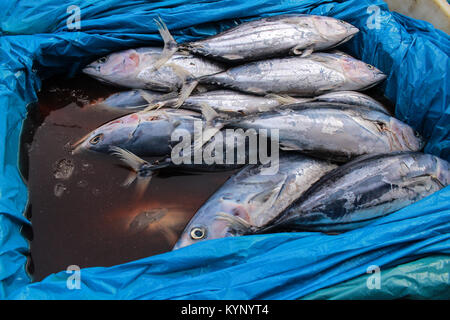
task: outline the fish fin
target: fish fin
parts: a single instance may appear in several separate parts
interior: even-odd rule
[[[293,55],[298,55],[303,58],[306,57],[310,56],[313,52],[314,51],[314,47],[312,46],[307,47],[302,50],[301,51],[300,46],[296,46],[290,50]]]
[[[207,104],[206,103],[202,103],[201,106],[201,110],[202,114],[205,119],[207,123],[210,123],[216,119],[219,118],[219,114],[211,107]]]
[[[131,152],[127,150],[123,149],[119,147],[114,146],[109,149],[111,150],[110,154],[116,157],[133,170],[129,175],[122,185],[128,187],[137,179],[137,183],[138,195],[141,196],[144,192],[148,185],[153,175],[153,171],[157,168],[152,167],[148,162],[142,159]]]
[[[116,146],[112,146],[111,148],[110,146],[110,154],[117,157],[120,160],[136,172],[138,172],[144,165],[151,166],[148,162],[137,156],[131,152],[122,148]]]
[[[218,132],[221,130],[225,123],[217,112],[211,107],[208,104],[204,103],[201,106],[201,111],[206,123],[206,126],[202,133],[202,137],[201,141],[194,141],[194,150],[198,150],[200,148],[214,136]]]
[[[183,81],[186,81],[192,75],[186,69],[174,63],[169,63],[165,66],[172,68],[172,69],[177,76]]]
[[[137,173],[134,171],[130,171],[130,172],[128,176],[124,182],[123,181],[122,186],[128,188],[137,178]]]
[[[180,91],[180,95],[179,95],[177,103],[174,106],[174,108],[177,108],[181,106],[191,94],[193,90],[197,87],[199,81],[195,79],[190,79],[192,80],[187,80],[183,82],[183,85]]]
[[[136,186],[137,192],[137,197],[140,198],[141,198],[147,189],[150,182],[153,176],[153,172],[152,174],[148,175],[144,178],[143,179],[141,178],[137,180],[137,188]],[[138,176],[139,178],[139,175]]]
[[[139,94],[147,103],[152,104],[156,99],[149,94],[144,90],[138,90]]]
[[[110,153],[118,158],[131,169],[133,170],[122,184],[125,187],[129,187],[137,179],[137,193],[139,198],[143,195],[149,184],[154,174],[155,170],[165,167],[169,164],[166,163],[161,165],[152,165],[147,162],[129,151],[118,147],[114,146],[110,148],[111,152]]]
[[[280,142],[280,144],[279,148],[284,151],[299,151],[300,149],[299,147],[293,144],[287,143],[289,142],[283,142],[285,143]]]
[[[252,225],[242,218],[238,216],[234,216],[227,213],[222,212],[218,212],[220,213],[217,213],[217,219],[220,220],[228,222],[230,225],[230,229],[231,229],[235,232],[241,234],[245,234],[250,233],[252,229]]]
[[[157,103],[150,104],[144,109],[141,111],[144,113],[153,110],[157,110],[165,106],[167,102],[165,101],[161,101]]]
[[[182,86],[178,97],[178,101],[174,104],[173,108],[179,108],[191,94],[193,90],[198,86],[199,80],[192,77],[192,75],[185,69],[175,64],[171,63],[166,65],[170,67],[171,67],[176,75],[182,80]]]
[[[158,19],[154,19],[154,20],[158,27],[158,30],[164,42],[164,47],[159,59],[155,62],[154,67],[157,70],[171,58],[178,48],[178,44],[177,43],[171,34],[163,20],[158,15]]]
[[[271,99],[274,99],[282,105],[293,104],[298,102],[299,101],[295,98],[288,95],[281,95],[270,93],[272,94],[268,94],[264,97]]]

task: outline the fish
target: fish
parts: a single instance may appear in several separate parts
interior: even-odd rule
[[[161,170],[175,170],[183,172],[213,172],[239,169],[248,164],[263,163],[267,165],[274,165],[275,167],[269,166],[266,170],[268,173],[270,168],[276,172],[278,163],[278,145],[270,144],[271,149],[266,149],[262,152],[260,147],[264,142],[266,148],[268,145],[267,136],[258,136],[257,132],[253,130],[249,130],[245,132],[241,129],[237,130],[227,130],[217,131],[202,147],[197,149],[190,139],[186,144],[183,139],[178,145],[173,147],[170,155],[151,163],[134,154],[128,150],[114,146],[110,148],[110,154],[118,159],[131,170],[129,176],[122,185],[127,187],[137,180],[138,193],[142,194],[145,189],[154,175]]]
[[[207,105],[219,114],[223,116],[229,116],[246,115],[254,113],[267,111],[282,105],[309,101],[308,99],[294,98],[286,96],[270,95],[263,97],[231,90],[213,90],[190,95],[180,108],[198,112],[202,112],[203,107]],[[161,107],[169,108],[175,105],[177,101],[178,94],[174,92],[172,95],[154,91],[140,89],[115,93],[100,103],[103,107],[115,109],[149,110]]]
[[[288,208],[269,224],[255,232],[274,232],[278,229],[288,228],[292,230],[313,231],[329,233],[340,233],[364,226],[383,216],[390,214],[422,199],[448,185],[450,181],[450,163],[436,156],[417,152],[394,152],[394,153],[363,156],[354,160],[331,171],[322,177],[298,198],[290,204]]]
[[[109,153],[113,146],[120,147],[140,156],[166,156],[170,154],[172,149],[178,142],[172,140],[172,136],[186,133],[192,136],[195,128],[194,123],[198,120],[203,126],[205,135],[209,134],[213,135],[222,127],[219,123],[217,127],[208,120],[209,115],[202,116],[202,114],[188,110],[180,109],[163,109],[144,111],[132,113],[111,121],[90,132],[72,145],[72,154],[76,154],[84,151],[93,151],[101,153]]]
[[[129,109],[136,110],[142,110],[148,107],[149,104],[156,103],[160,101],[176,97],[178,95],[171,96],[161,92],[148,90],[138,89],[133,89],[135,90],[117,92],[109,96],[98,104],[103,106],[109,109],[118,109],[125,110]]]
[[[158,61],[163,49],[158,47],[141,47],[143,48],[132,49],[116,52],[101,58],[91,63],[84,68],[82,72],[102,82],[116,86],[134,89],[146,89],[163,92],[170,92],[178,90],[182,85],[186,76],[199,77],[223,71],[226,68],[220,63],[191,55],[185,52],[178,52],[156,70],[154,64]]]
[[[186,227],[173,249],[178,249],[201,241],[241,235],[241,230],[246,232],[249,227],[261,228],[274,219],[315,182],[326,173],[337,167],[337,165],[324,161],[315,159],[296,153],[281,153],[278,162],[278,171],[274,174],[265,174],[268,169],[267,165],[257,164],[246,166],[227,180],[224,185],[217,190],[196,213]]]
[[[332,92],[318,96],[307,102],[313,101],[322,102],[339,103],[351,105],[368,107],[373,109],[384,113],[389,115],[392,113],[384,105],[371,97],[367,95],[360,92],[352,91],[338,91],[336,92]]]
[[[283,105],[305,102],[309,100],[305,99],[299,98],[294,98],[286,96],[272,95],[268,95],[263,97],[231,90],[215,90],[189,96],[180,107],[181,108],[201,112],[202,108],[206,105],[210,107],[220,115],[235,117],[241,115],[246,115],[268,111]],[[167,104],[173,106],[177,103],[177,99],[173,99]]]
[[[269,134],[278,128],[279,149],[287,151],[297,151],[325,159],[340,162],[346,162],[356,157],[367,154],[384,153],[398,151],[418,151],[422,149],[424,142],[420,135],[408,125],[393,117],[369,108],[327,103],[301,103],[270,111],[247,116],[230,122],[225,126],[247,129],[252,128],[256,130],[267,129]],[[319,106],[310,107],[315,104]]]
[[[294,55],[307,56],[313,51],[326,50],[346,42],[359,32],[358,28],[344,21],[332,17],[300,14],[289,14],[262,18],[240,24],[216,35],[198,41],[178,44],[171,35],[167,27],[161,19],[155,20],[159,28],[160,33],[164,41],[164,52],[159,63],[162,65],[176,50],[185,50],[194,54],[230,63],[240,63],[290,54]]]
[[[230,68],[225,71],[198,78],[187,78],[180,91],[179,100],[175,107],[181,106],[198,83],[212,84],[239,91],[263,96],[269,94],[283,94],[295,97],[312,97],[331,92],[347,90],[356,91],[366,90],[384,80],[386,76],[383,72],[372,66],[339,51],[313,53],[307,57],[285,57],[256,61]]]

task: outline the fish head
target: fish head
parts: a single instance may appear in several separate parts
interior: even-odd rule
[[[139,67],[140,63],[140,56],[137,51],[130,49],[123,51],[117,52],[101,58],[87,65],[82,71],[87,74],[101,81],[114,84],[121,84],[125,81],[133,80],[136,74],[140,71]]]
[[[346,78],[355,83],[357,83],[361,90],[369,88],[373,86],[386,79],[386,75],[381,71],[375,67],[362,61],[358,60],[347,54],[336,50],[331,53],[327,55],[331,58],[329,64],[335,69],[343,70],[342,71]]]
[[[241,235],[245,233],[245,228],[248,226],[249,216],[243,206],[232,202],[225,201],[220,205],[219,209],[211,210],[207,207],[201,208],[188,224],[173,249],[174,250],[194,244],[202,241],[229,237]]]
[[[333,45],[338,45],[347,41],[352,38],[355,34],[359,32],[359,29],[350,24],[344,21],[337,19],[324,16],[313,16],[311,19],[316,31],[319,33],[322,38],[336,43]]]
[[[107,123],[92,131],[72,145],[72,154],[76,154],[82,151],[93,151],[106,153],[110,151],[110,146],[125,146],[128,141],[132,138],[135,131],[140,122],[139,114],[133,113]]]
[[[398,144],[397,149],[405,151],[418,151],[423,148],[425,143],[424,140],[418,132],[405,123],[395,118],[391,117],[390,122],[390,129],[392,134],[395,138],[391,140]]]

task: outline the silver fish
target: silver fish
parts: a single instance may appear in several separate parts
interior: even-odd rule
[[[117,52],[101,58],[93,62],[84,68],[83,72],[95,78],[100,81],[119,86],[138,89],[148,89],[157,91],[168,92],[174,91],[179,89],[183,83],[185,77],[189,76],[194,77],[199,77],[216,73],[225,70],[223,66],[219,63],[207,60],[201,57],[197,57],[181,52],[175,54],[163,65],[156,71],[155,64],[159,59],[162,52],[162,48],[148,47],[133,49]]]
[[[233,176],[217,191],[207,201],[197,212],[186,227],[174,249],[180,248],[200,241],[240,235],[240,231],[250,227],[262,227],[277,216],[324,174],[337,167],[327,162],[313,159],[296,153],[281,154],[278,162],[279,170],[274,174],[266,174],[267,165],[248,165]]]
[[[110,153],[111,147],[116,146],[128,150],[140,156],[165,156],[170,154],[172,146],[176,142],[171,142],[171,136],[178,131],[183,132],[187,131],[193,134],[195,121],[202,121],[202,115],[192,111],[180,109],[161,109],[142,112],[138,112],[130,114],[109,122],[92,131],[72,145],[73,153],[77,153],[86,150],[106,153]]]
[[[179,48],[203,56],[234,63],[273,57],[290,54],[306,56],[313,51],[329,49],[350,40],[359,30],[350,24],[332,17],[298,14],[290,14],[263,18],[244,23],[211,37],[194,42],[177,44],[162,21],[157,21],[161,35],[165,43],[165,52],[161,60],[161,64],[174,52]]]
[[[410,126],[390,116],[372,109],[363,107],[326,105],[310,108],[307,103],[288,106],[284,109],[275,110],[238,119],[229,125],[246,129],[252,128],[256,130],[267,129],[270,133],[275,129],[279,129],[279,142],[281,150],[295,150],[332,160],[345,162],[355,157],[366,154],[391,152],[396,151],[419,151],[423,146],[423,141]]]
[[[365,94],[359,92],[353,91],[336,91],[338,92],[333,92],[321,95],[316,97],[311,100],[314,101],[325,102],[338,103],[342,103],[350,105],[361,106],[367,107],[385,113],[389,115],[391,114],[389,110],[382,104],[376,100]]]
[[[340,52],[331,53],[313,53],[308,58],[296,57],[278,58],[258,61],[234,67],[226,71],[197,79],[202,83],[210,83],[229,88],[259,95],[265,95],[269,93],[284,94],[295,96],[315,96],[329,92],[345,90],[362,90],[372,87],[387,77],[382,72],[374,67]],[[187,94],[185,93],[179,98],[184,100]]]
[[[317,181],[314,185],[296,200],[266,228],[265,232],[286,227],[292,230],[302,230],[328,232],[342,232],[366,225],[375,219],[401,209],[447,186],[450,182],[450,164],[446,161],[432,155],[415,152],[398,152],[389,154],[366,156],[354,160],[330,172]]]
[[[182,141],[171,149],[171,154],[164,158],[150,163],[129,151],[119,147],[114,146],[110,147],[110,154],[116,157],[120,160],[131,170],[129,176],[123,185],[128,186],[136,180],[138,191],[141,195],[145,190],[151,179],[160,169],[168,169],[189,172],[209,172],[231,170],[239,168],[250,163],[258,163],[258,138],[257,133],[250,130],[247,133],[242,130],[223,130],[216,133],[207,141],[202,145],[197,148],[194,142],[190,140],[185,143]],[[267,163],[270,164],[277,160],[278,152],[267,156]],[[273,170],[277,170],[276,166]]]
[[[249,114],[268,111],[282,105],[305,102],[309,101],[309,99],[296,98],[284,96],[270,95],[263,97],[231,90],[215,90],[190,95],[180,108],[201,112],[205,105],[210,107],[222,116],[250,115]],[[174,92],[170,94],[147,90],[133,90],[113,94],[99,104],[108,108],[112,108],[140,110],[155,108],[160,106],[171,107],[175,105],[177,101],[178,94]]]
[[[210,107],[221,115],[237,116],[238,115],[247,115],[255,113],[268,111],[286,104],[299,103],[308,101],[307,99],[287,97],[272,95],[268,95],[263,97],[230,90],[216,90],[203,93],[192,95],[185,100],[181,107],[182,108],[201,112],[202,108],[206,105]],[[174,106],[176,100],[170,102]]]
[[[148,90],[137,89],[135,90],[118,92],[111,95],[102,101],[98,103],[107,108],[118,109],[127,109],[142,110],[146,108],[151,103],[155,103],[167,97],[167,94],[161,92]]]

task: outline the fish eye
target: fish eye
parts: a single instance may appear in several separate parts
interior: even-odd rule
[[[191,230],[190,235],[193,240],[199,240],[205,238],[206,234],[206,229],[202,227],[196,227],[192,229]]]
[[[99,59],[96,61],[99,63],[105,63],[107,61],[107,57],[103,57]]]
[[[94,145],[101,141],[102,140],[104,135],[103,134],[99,134],[97,135],[91,139],[90,139],[89,143],[93,145]]]
[[[367,67],[371,70],[373,70],[375,67],[369,64],[367,64]]]

